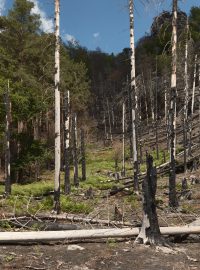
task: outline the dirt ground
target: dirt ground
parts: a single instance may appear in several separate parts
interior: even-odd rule
[[[34,245],[22,246],[20,245],[0,246],[0,269],[3,270],[17,269],[50,270],[58,269],[81,270],[130,270],[142,270],[146,269],[151,270],[195,270],[200,269],[200,255],[199,251],[200,247],[200,240],[196,239],[195,241],[188,243],[175,244],[174,248],[180,250],[175,253],[169,254],[151,247],[135,244],[134,241],[120,242],[111,241],[106,243],[92,243],[70,244]]]

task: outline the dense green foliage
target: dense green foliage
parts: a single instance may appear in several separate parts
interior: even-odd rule
[[[9,11],[7,16],[0,17],[0,50],[1,54],[0,61],[0,93],[2,99],[7,87],[7,81],[10,80],[10,95],[12,107],[12,128],[11,132],[12,138],[11,148],[12,156],[12,179],[16,179],[16,181],[21,181],[36,163],[42,164],[52,156],[53,126],[51,123],[54,121],[54,54],[55,43],[53,34],[47,34],[40,31],[40,18],[37,14],[32,14],[33,3],[26,0],[15,0],[12,9]],[[85,112],[90,93],[90,86],[85,65],[82,61],[76,62],[70,58],[68,51],[61,41],[61,77],[60,92],[70,90],[73,108],[77,112]],[[5,111],[4,104],[1,104],[0,116],[2,124],[5,121]],[[1,132],[4,133],[4,126],[1,126]]]

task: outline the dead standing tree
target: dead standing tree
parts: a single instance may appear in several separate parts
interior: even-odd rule
[[[10,96],[10,92],[9,81],[8,79],[7,91],[6,89],[5,98],[6,116],[6,128],[5,132],[6,136],[6,144],[5,163],[5,193],[6,195],[10,195],[11,193],[11,175],[10,156],[10,132],[11,114],[11,109]]]
[[[188,102],[189,94],[188,89],[189,91],[188,80],[188,40],[189,26],[188,19],[187,17],[186,31],[186,35],[185,52],[185,69],[184,73],[185,77],[185,91],[184,89],[185,95],[184,103],[183,120],[183,134],[184,152],[184,172],[188,171],[187,170],[187,138],[188,120]]]
[[[77,117],[75,113],[74,112],[72,119],[72,124],[73,140],[73,155],[74,171],[74,184],[77,188],[79,186],[78,171],[78,163],[77,146]]]
[[[169,120],[169,124],[170,154],[170,165],[169,186],[169,206],[172,207],[177,207],[178,203],[176,193],[176,178],[175,167],[176,141],[176,108],[176,94],[177,88],[176,90],[177,85],[176,81],[177,81],[176,75],[177,69],[177,0],[173,0],[173,9],[172,30],[172,68],[171,79],[170,100]]]
[[[153,167],[153,159],[151,155],[147,155],[146,164],[147,162],[147,174],[143,182],[143,220],[142,226],[139,234],[137,238],[136,239],[136,243],[158,245],[166,245],[164,238],[161,236],[156,209],[156,203],[155,198],[157,186],[157,178],[156,167]]]
[[[64,101],[64,139],[65,147],[64,154],[65,170],[64,189],[65,194],[69,194],[70,192],[70,153],[69,134],[70,136],[69,128],[70,130],[70,117],[69,113],[70,109],[70,94],[68,90],[66,95],[66,93],[65,92]]]
[[[81,129],[81,158],[82,174],[82,180],[85,181],[86,179],[86,164],[85,149],[85,134],[83,129]]]
[[[191,112],[189,124],[189,142],[188,153],[190,157],[192,155],[191,151],[192,143],[192,133],[193,117],[194,111],[195,95],[195,90],[196,82],[197,66],[197,55],[195,55],[194,67],[193,84],[192,95]]]
[[[125,176],[126,171],[125,168],[125,112],[126,114],[125,109],[125,103],[123,103],[122,118],[122,156],[123,160],[122,161],[122,176]]]
[[[60,176],[61,156],[61,149],[60,128],[60,92],[59,88],[60,80],[60,0],[55,0],[55,171],[54,192],[54,210],[58,213],[60,210]]]
[[[134,32],[134,9],[133,0],[129,0],[129,5],[130,25],[130,38],[131,58],[131,91],[133,95],[133,99],[132,116],[132,131],[133,151],[133,163],[134,183],[134,187],[135,191],[139,191],[138,174],[138,152],[137,133],[137,117],[138,103],[136,87],[135,68],[135,51]]]

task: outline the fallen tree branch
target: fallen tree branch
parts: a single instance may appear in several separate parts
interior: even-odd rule
[[[0,244],[5,243],[15,243],[15,244],[23,242],[34,242],[32,243],[38,242],[57,241],[68,240],[72,240],[79,239],[77,240],[86,239],[111,238],[133,237],[138,235],[140,231],[140,228],[125,228],[121,229],[101,229],[83,230],[61,231],[49,231],[27,232],[0,232]],[[166,235],[189,234],[200,234],[200,226],[185,226],[181,227],[161,227],[160,230],[162,235]]]

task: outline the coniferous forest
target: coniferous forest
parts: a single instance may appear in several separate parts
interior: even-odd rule
[[[191,6],[189,15],[180,9],[178,0],[171,0],[171,10],[164,10],[153,19],[149,33],[138,40],[135,39],[135,0],[129,0],[126,10],[129,17],[128,34],[130,45],[119,53],[112,54],[102,51],[100,47],[91,51],[77,42],[66,42],[61,38],[60,21],[61,0],[55,0],[54,33],[47,33],[41,30],[41,17],[33,13],[34,1],[22,0],[14,0],[13,4],[6,15],[0,17],[0,229],[0,269],[45,269],[164,269],[200,269],[199,259],[200,233],[200,25],[200,6]]]

